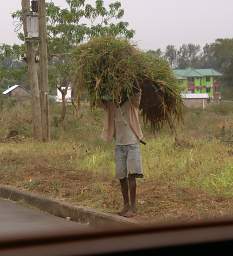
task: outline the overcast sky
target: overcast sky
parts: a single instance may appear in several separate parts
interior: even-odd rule
[[[169,43],[178,46],[184,43],[192,43],[204,45],[206,43],[212,42],[218,38],[233,38],[233,0],[121,0],[122,5],[125,10],[125,15],[124,19],[130,23],[130,27],[136,30],[135,40],[142,49],[155,49],[160,48],[164,49]],[[11,13],[20,8],[21,0],[1,0],[0,19],[0,43],[6,43],[10,44],[19,42],[14,31],[14,25],[11,17]],[[55,4],[65,6],[65,0],[54,0]],[[105,0],[106,3],[112,2],[109,0]]]

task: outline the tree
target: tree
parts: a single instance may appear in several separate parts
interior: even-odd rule
[[[133,30],[128,29],[128,22],[118,21],[124,16],[124,11],[121,7],[121,3],[117,1],[112,3],[107,7],[104,6],[104,0],[96,0],[94,5],[89,4],[86,0],[66,0],[68,7],[66,8],[61,8],[57,6],[52,2],[48,3],[47,7],[48,23],[49,48],[50,54],[66,53],[69,52],[80,43],[92,37],[103,35],[122,36],[129,38],[132,38],[134,34]]]
[[[105,35],[121,36],[129,38],[132,38],[134,34],[133,30],[128,29],[128,22],[118,21],[124,16],[124,11],[121,7],[121,3],[117,1],[112,3],[107,7],[104,6],[104,2],[101,0],[96,0],[94,5],[89,4],[86,0],[66,0],[68,7],[66,8],[57,7],[53,2],[48,3],[47,6],[48,23],[47,28],[48,28],[49,50],[50,64],[57,66],[60,73],[59,78],[61,80],[70,80],[70,74],[66,71],[71,69],[71,67],[67,68],[67,66],[72,65],[69,57],[75,47],[84,41],[96,36]],[[62,71],[62,66],[64,66],[64,71]],[[52,82],[56,84],[56,80]]]
[[[66,0],[67,8],[62,8],[56,5],[52,2],[47,3],[47,20],[48,42],[49,66],[49,70],[54,73],[49,72],[49,78],[50,90],[54,90],[57,86],[57,79],[62,84],[71,82],[71,71],[73,67],[71,59],[71,55],[74,48],[82,42],[94,37],[104,35],[119,36],[128,38],[132,38],[134,34],[134,30],[128,29],[129,23],[122,21],[124,12],[119,1],[112,2],[106,7],[103,0],[96,0],[94,4],[90,4],[85,0]],[[13,14],[13,18],[20,20],[21,18],[21,13],[19,11]],[[21,40],[25,40],[23,34],[19,31],[18,36]],[[64,113],[64,108],[61,112]]]
[[[49,3],[47,7],[48,19],[49,50],[49,52],[51,61],[52,60],[56,70],[58,71],[54,83],[56,83],[58,78],[62,85],[66,84],[65,89],[71,82],[71,77],[70,72],[72,69],[72,62],[69,57],[75,47],[82,42],[96,36],[106,35],[117,36],[123,36],[130,39],[134,34],[133,30],[128,29],[128,22],[118,21],[124,16],[124,11],[121,7],[121,3],[119,1],[112,3],[107,7],[104,6],[104,2],[101,0],[96,0],[94,6],[88,3],[84,0],[67,0],[68,8],[64,8],[64,9],[54,5],[54,3]],[[63,101],[60,121],[63,123],[65,117],[64,113],[66,113],[65,104]],[[62,99],[65,100],[67,89],[62,90]],[[77,106],[75,99],[72,99],[73,105]]]
[[[175,67],[176,66],[177,58],[177,51],[174,45],[168,45],[166,48],[164,58],[165,56],[165,58],[169,63],[171,67]]]
[[[24,49],[22,46],[16,45],[11,45],[3,44],[1,45],[0,46],[0,86],[1,90],[2,90],[6,89],[9,85],[18,84],[24,84],[26,80],[25,72],[26,68],[26,64],[22,61],[21,57],[22,53],[23,55]]]
[[[233,39],[217,39],[214,43],[210,44],[207,44],[203,47],[203,51],[201,59],[201,67],[204,68],[214,68],[219,71],[223,73],[223,81],[226,85],[233,86]]]
[[[163,53],[161,49],[160,48],[156,50],[148,50],[147,53],[148,54],[153,57],[157,57],[158,58],[163,57]]]
[[[213,44],[206,44],[203,48],[200,60],[200,68],[216,68],[216,64],[215,57],[213,55]]]
[[[213,43],[204,45],[202,49],[199,45],[191,44],[183,44],[178,50],[172,45],[167,45],[165,53],[160,55],[161,52],[159,48],[157,51],[151,50],[146,52],[152,56],[156,56],[158,55],[163,57],[168,60],[172,67],[183,68],[193,67],[194,68],[213,68],[223,73],[223,80],[224,84],[229,86],[233,86],[233,39],[218,39]]]
[[[198,68],[200,63],[200,52],[201,48],[200,45],[190,44],[183,44],[179,49],[177,55],[177,66],[180,68],[185,68],[189,67]]]
[[[233,39],[217,39],[213,45],[212,46],[212,50],[211,52],[214,59],[214,64],[216,68],[224,74],[223,79],[226,85],[228,85],[233,86]]]

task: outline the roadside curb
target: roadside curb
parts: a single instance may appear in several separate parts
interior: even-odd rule
[[[103,213],[90,208],[75,206],[74,205],[62,202],[33,193],[29,192],[21,191],[13,187],[0,185],[0,198],[9,199],[9,200],[22,202],[34,207],[40,210],[51,214],[60,217],[65,218],[69,217],[71,220],[76,221],[82,224],[90,224],[91,226],[110,225],[108,224],[115,225],[119,224],[132,225],[136,225],[137,221],[112,214],[107,213]]]

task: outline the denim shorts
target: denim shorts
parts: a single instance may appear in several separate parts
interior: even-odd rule
[[[139,178],[143,178],[142,161],[141,159],[140,146],[139,144],[132,144],[130,145],[116,145],[115,150],[116,171],[116,178],[121,179],[127,178],[129,174],[131,175],[135,175],[135,177]]]

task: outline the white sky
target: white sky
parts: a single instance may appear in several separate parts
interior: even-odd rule
[[[218,38],[233,38],[233,0],[121,0],[122,5],[125,10],[125,15],[124,20],[130,22],[130,27],[136,30],[135,40],[142,49],[152,49],[163,48],[170,43],[178,46],[184,43],[190,43],[203,44],[212,42]],[[21,0],[0,0],[1,5],[0,14],[0,43],[6,43],[10,44],[18,42],[14,28],[13,21],[11,17],[11,13],[20,8]],[[55,4],[65,6],[65,0],[54,0]],[[105,0],[106,4],[112,0]]]

